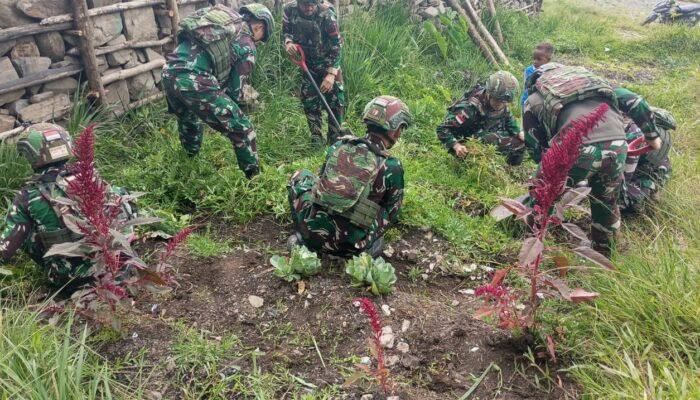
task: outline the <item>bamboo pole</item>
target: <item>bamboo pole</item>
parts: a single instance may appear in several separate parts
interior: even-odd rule
[[[95,48],[95,55],[102,55],[114,52],[119,50],[126,49],[134,49],[150,47],[155,47],[162,46],[169,43],[173,41],[172,37],[166,37],[159,40],[136,42],[132,41],[128,41],[115,45],[111,46],[99,47]],[[76,47],[66,52],[67,55],[75,56],[80,54]]]
[[[178,26],[180,21],[178,4],[176,0],[166,0],[166,7],[172,14],[170,15],[172,27],[172,31],[173,37],[177,35]]]
[[[148,7],[151,6],[161,4],[163,0],[138,0],[95,8],[88,10],[87,15],[91,17],[119,12],[132,9]],[[63,15],[54,16],[42,19],[39,23],[41,25],[50,25],[67,22],[70,22],[74,20],[74,15],[70,14],[61,14]]]
[[[500,24],[497,18],[496,10],[495,5],[493,0],[487,0],[487,4],[488,6],[489,12],[495,23],[495,29],[499,43],[502,44],[504,43],[504,39]]]
[[[208,2],[208,0],[177,0],[177,4],[180,5],[195,4],[197,3]]]
[[[24,131],[25,127],[19,127],[11,130],[0,133],[0,142],[4,142],[4,140],[17,135]]]
[[[482,54],[494,67],[501,69],[493,54],[491,50],[479,33],[474,27],[474,23],[468,23],[468,33],[474,44],[478,46]],[[455,10],[469,20],[469,17],[464,10],[460,5],[457,0],[447,0],[448,4]]]
[[[79,65],[71,65],[69,66],[57,69],[52,69],[28,75],[22,78],[0,84],[0,95],[21,89],[38,85],[71,76],[81,72],[84,69]]]
[[[74,17],[76,28],[84,33],[79,39],[78,44],[80,49],[82,61],[87,75],[89,90],[88,97],[95,97],[99,105],[106,96],[99,74],[93,40],[93,27],[89,20],[86,0],[73,0],[73,5]]]
[[[499,61],[503,63],[508,66],[511,66],[507,58],[500,48],[493,37],[484,25],[474,9],[471,4],[471,0],[464,0],[463,3],[466,11],[472,23],[475,24],[485,40],[492,49]]]
[[[154,60],[136,67],[126,69],[106,75],[101,79],[102,84],[106,86],[113,82],[127,79],[148,71],[161,67],[165,64],[165,59],[157,59],[159,60]]]
[[[17,38],[42,33],[46,33],[71,29],[74,25],[70,22],[64,23],[48,26],[43,26],[38,23],[4,29],[0,29],[0,42],[8,41]]]
[[[164,97],[164,92],[159,92],[143,99],[133,102],[129,104],[122,110],[113,110],[113,116],[118,117],[125,114],[129,111],[143,106],[150,103],[154,102]]]

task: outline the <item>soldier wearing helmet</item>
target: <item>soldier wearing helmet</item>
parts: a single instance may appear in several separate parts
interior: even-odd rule
[[[446,147],[450,153],[460,158],[466,157],[468,150],[464,143],[468,137],[475,137],[487,144],[492,144],[496,146],[499,153],[504,154],[509,165],[517,165],[522,162],[525,150],[523,141],[518,136],[519,126],[507,105],[513,102],[517,95],[519,84],[517,80],[511,73],[504,71],[498,71],[490,76],[484,86],[477,84],[458,101],[452,104],[448,109],[448,114],[437,129],[437,135],[439,139]]]
[[[83,236],[69,229],[64,221],[64,216],[78,212],[64,200],[72,198],[67,192],[68,183],[74,178],[66,168],[66,164],[73,156],[72,141],[68,132],[62,127],[47,123],[40,123],[28,127],[21,135],[17,143],[17,149],[28,161],[35,173],[29,182],[19,191],[5,217],[4,228],[0,233],[0,264],[9,262],[20,249],[24,250],[34,261],[46,270],[49,280],[57,286],[61,286],[72,280],[71,287],[85,282],[80,277],[86,273],[92,264],[80,257],[43,256],[53,245],[78,240]],[[135,213],[131,204],[126,203],[122,205],[124,218],[132,218]],[[127,194],[121,189],[111,186],[111,191],[116,194]]]
[[[323,94],[338,122],[342,125],[344,116],[345,94],[341,66],[341,56],[342,50],[341,39],[335,11],[332,6],[319,0],[296,0],[284,5],[283,24],[283,38],[286,52],[291,56],[298,56],[297,45],[301,48],[305,55],[307,64],[315,82]],[[321,99],[306,74],[302,74],[301,89],[301,99],[303,108],[312,136],[313,143],[323,143],[323,136],[322,127],[323,123]],[[327,142],[330,146],[340,136],[340,128],[335,126],[329,117],[328,121]]]
[[[366,105],[362,117],[368,131],[364,138],[358,138],[351,135],[344,136],[329,148],[318,178],[306,169],[294,173],[288,186],[289,199],[295,230],[288,243],[308,246],[309,249],[343,257],[348,257],[366,251],[375,258],[382,252],[384,240],[383,236],[388,228],[396,223],[403,199],[404,173],[400,161],[389,154],[388,150],[395,146],[403,131],[411,125],[411,116],[408,108],[400,99],[390,96],[379,96]]]
[[[571,183],[587,180],[591,189],[591,228],[590,237],[593,248],[606,256],[610,255],[615,235],[621,224],[619,205],[620,192],[624,181],[623,175],[628,148],[622,114],[627,114],[638,124],[652,148],[660,148],[661,141],[648,105],[640,96],[621,88],[615,89],[611,83],[582,67],[550,63],[539,67],[528,80],[526,86],[529,94],[525,104],[523,119],[526,146],[533,159],[539,163],[542,154],[553,140],[560,140],[558,136],[571,122],[592,112],[602,103],[609,104],[609,109],[602,121],[596,125],[584,140],[580,156],[569,174]]]
[[[177,116],[181,144],[189,156],[197,155],[202,144],[204,127],[202,121],[228,137],[233,144],[239,167],[249,179],[260,171],[256,143],[256,134],[250,121],[241,110],[238,103],[242,100],[242,90],[252,73],[257,52],[256,47],[257,43],[268,40],[274,29],[274,19],[268,8],[263,5],[254,3],[241,7],[239,13],[221,4],[199,10],[179,23],[178,44],[174,51],[166,56],[166,64],[163,69],[163,85],[166,95],[169,111]]]

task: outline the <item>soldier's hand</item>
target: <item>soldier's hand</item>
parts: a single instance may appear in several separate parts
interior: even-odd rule
[[[463,158],[468,154],[468,150],[467,147],[459,143],[455,143],[452,148],[454,150],[455,154],[458,158]]]
[[[321,82],[320,90],[324,93],[326,93],[330,91],[333,87],[333,85],[335,81],[335,75],[331,74],[327,74],[322,83]]]
[[[292,56],[296,56],[298,52],[296,44],[290,41],[285,44],[285,48],[288,55]]]
[[[518,132],[517,136],[519,140],[524,142],[525,140],[525,135],[524,131],[519,131],[521,132]]]
[[[646,141],[650,147],[654,150],[656,150],[660,149],[662,145],[662,141],[660,137],[656,137],[656,138],[652,140],[648,140],[648,138]]]

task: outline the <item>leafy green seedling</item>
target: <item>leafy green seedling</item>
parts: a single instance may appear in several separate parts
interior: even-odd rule
[[[367,253],[363,253],[359,256],[356,256],[346,264],[346,273],[350,275],[352,279],[352,285],[356,287],[368,286],[371,293],[375,295],[392,293],[394,290],[394,285],[397,280],[393,266],[381,257],[374,259]]]
[[[290,257],[281,257],[277,255],[271,257],[270,262],[275,268],[274,275],[283,279],[289,282],[297,281],[304,277],[315,275],[320,271],[321,264],[316,254],[308,249],[304,246],[295,246],[292,250]]]

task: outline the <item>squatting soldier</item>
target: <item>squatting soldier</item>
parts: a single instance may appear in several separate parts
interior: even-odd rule
[[[286,51],[291,56],[297,56],[297,45],[301,47],[306,57],[306,62],[311,73],[329,105],[339,124],[343,124],[345,97],[341,66],[341,39],[335,11],[329,4],[321,4],[321,0],[298,0],[284,5],[283,24],[283,38]],[[322,102],[312,83],[306,75],[302,75],[301,92],[301,99],[303,107],[312,136],[313,143],[323,143],[322,126],[323,122],[322,113]],[[335,126],[329,115],[327,143],[332,145],[340,135],[339,127]]]
[[[256,44],[269,39],[274,27],[273,17],[268,8],[259,4],[250,4],[240,8],[240,14],[222,5],[201,9],[179,23],[178,45],[174,51],[166,56],[167,61],[162,73],[169,111],[177,116],[181,145],[191,157],[199,153],[203,138],[203,121],[216,130],[226,135],[233,144],[239,167],[249,179],[260,171],[256,145],[256,135],[251,123],[236,103],[240,98],[242,89],[253,69],[256,55]]]
[[[591,239],[593,248],[609,257],[612,248],[614,235],[620,226],[620,214],[618,205],[627,150],[627,145],[621,112],[627,113],[639,123],[649,144],[657,150],[661,145],[652,117],[636,112],[633,107],[637,102],[619,101],[610,83],[582,67],[548,63],[536,70],[527,82],[529,96],[525,103],[524,118],[525,142],[534,161],[539,162],[543,151],[548,148],[551,140],[558,140],[557,134],[574,120],[593,112],[602,102],[611,106],[605,117],[584,140],[580,156],[569,174],[571,184],[587,180],[591,188],[591,210],[592,214]]]
[[[306,169],[294,173],[288,186],[289,200],[296,232],[290,237],[289,244],[303,244],[312,250],[325,252],[338,256],[345,257],[366,251],[375,257],[381,253],[384,241],[383,236],[387,229],[396,222],[403,198],[404,174],[401,162],[386,151],[394,145],[411,122],[411,117],[407,106],[399,99],[389,96],[379,96],[366,105],[362,117],[367,127],[367,135],[363,138],[344,136],[329,148],[318,178]]]
[[[4,228],[0,237],[0,263],[8,263],[21,248],[38,264],[47,271],[49,280],[57,286],[62,286],[73,279],[70,286],[78,286],[86,281],[80,277],[85,275],[91,266],[90,262],[81,257],[43,256],[54,244],[78,241],[82,236],[67,228],[64,219],[69,213],[75,215],[76,211],[58,198],[71,198],[67,193],[67,185],[74,178],[66,167],[66,162],[73,156],[71,136],[61,126],[45,123],[31,125],[21,136],[17,144],[18,151],[26,157],[36,174],[32,178],[18,193],[5,217]],[[122,204],[122,212],[118,218],[130,219],[136,215],[133,206],[127,202]],[[111,187],[110,193],[127,194],[122,189]]]
[[[498,71],[490,76],[484,88],[477,84],[458,101],[452,104],[448,109],[448,114],[437,129],[437,135],[439,139],[446,147],[450,153],[460,158],[465,157],[468,153],[468,149],[463,143],[468,137],[478,137],[483,143],[496,145],[498,152],[505,155],[509,165],[518,165],[522,162],[524,154],[524,143],[518,136],[520,129],[518,123],[507,106],[516,98],[519,85],[518,81],[511,73],[504,71]]]
[[[675,119],[667,110],[651,107],[650,109],[654,116],[654,121],[663,143],[661,149],[638,156],[627,156],[624,175],[624,183],[621,193],[620,205],[621,211],[630,213],[639,212],[648,199],[655,196],[659,189],[671,178],[671,164],[668,153],[672,144],[670,130],[676,129],[677,125]],[[638,138],[643,137],[644,133],[631,118],[625,116],[625,127],[627,143],[631,143]],[[640,98],[638,105],[632,109],[643,115],[648,115],[648,106],[644,100]],[[615,89],[616,93],[621,92],[626,95],[625,89]]]

